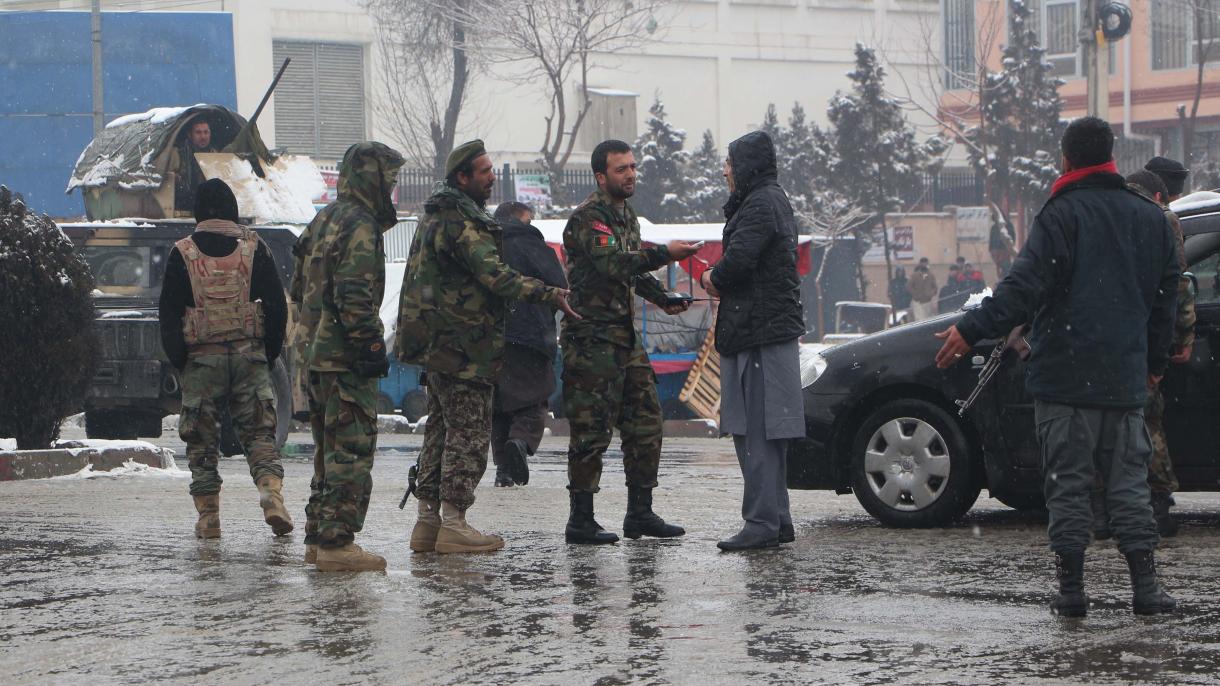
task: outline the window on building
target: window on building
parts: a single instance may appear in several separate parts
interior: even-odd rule
[[[1204,53],[1207,62],[1220,62],[1220,0],[1152,0],[1150,9],[1152,37],[1152,69],[1179,69],[1197,64]],[[1196,8],[1200,11],[1203,20],[1200,32],[1196,27],[1195,14]]]
[[[945,56],[944,86],[948,89],[968,87],[975,73],[975,31],[974,0],[944,0],[943,10],[944,22],[944,42]]]
[[[275,111],[276,145],[291,152],[336,159],[340,158],[349,146],[365,138],[364,47],[357,44],[288,41],[273,41],[273,61],[276,68],[289,56],[292,60],[275,92]]]

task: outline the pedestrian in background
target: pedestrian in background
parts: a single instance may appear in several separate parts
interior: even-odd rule
[[[1180,267],[1175,237],[1159,206],[1126,186],[1112,158],[1114,135],[1107,121],[1086,116],[1070,123],[1061,140],[1064,174],[1052,185],[1051,196],[1035,219],[1027,241],[1006,278],[984,302],[937,336],[945,341],[935,360],[942,370],[962,360],[980,340],[1002,338],[1014,327],[1032,320],[1026,386],[1035,400],[1035,419],[1041,454],[1051,550],[1055,553],[1059,592],[1050,607],[1061,616],[1084,616],[1087,612],[1083,565],[1092,523],[1090,493],[1097,469],[1102,473],[1110,521],[1131,575],[1135,614],[1173,612],[1177,603],[1160,587],[1153,558],[1158,536],[1149,501],[1148,466],[1152,450],[1142,411],[1168,363]]]
[[[904,267],[899,266],[895,268],[893,277],[891,279],[889,287],[889,294],[892,306],[896,310],[906,310],[911,306],[912,298],[908,290],[908,278]]]
[[[389,366],[380,311],[385,285],[385,254],[382,234],[397,224],[397,214],[391,194],[404,160],[400,153],[379,142],[360,142],[349,147],[341,160],[337,200],[324,207],[303,231],[294,248],[294,273],[290,296],[299,309],[298,336],[303,337],[305,355],[300,362],[308,371],[309,413],[314,444],[314,472],[306,515],[306,563],[314,562],[319,572],[385,570],[386,559],[362,549],[353,539],[362,529],[372,492],[372,471],[377,441],[378,378],[387,375]]]
[[[516,301],[510,305],[506,323],[503,365],[497,377],[493,405],[491,445],[496,472],[494,482],[496,486],[527,485],[529,480],[528,457],[534,455],[543,436],[547,417],[547,402],[556,387],[555,365],[557,342],[555,310],[551,305]],[[527,204],[511,201],[498,205],[494,215],[503,233],[503,259],[508,266],[525,276],[538,279],[549,286],[566,289],[567,281],[562,265],[540,231],[532,225],[533,211]]]
[[[574,317],[566,299],[567,291],[521,275],[504,264],[502,230],[485,208],[496,180],[493,163],[480,139],[455,147],[446,160],[446,179],[425,202],[425,213],[416,231],[403,283],[394,349],[402,361],[422,366],[428,377],[428,418],[418,464],[418,515],[409,545],[414,552],[461,553],[486,552],[503,548],[503,538],[481,532],[467,522],[466,513],[475,501],[475,490],[485,472],[491,431],[493,391],[505,352],[505,323],[510,301],[520,300],[555,307]]]
[[[907,289],[911,297],[912,303],[913,320],[918,321],[930,318],[937,313],[936,302],[938,287],[935,276],[931,273],[928,258],[921,257],[908,282]]]
[[[797,227],[788,197],[778,182],[775,146],[767,133],[756,130],[730,143],[724,171],[731,196],[724,210],[727,221],[723,233],[724,254],[719,262],[701,275],[701,283],[712,296],[720,298],[716,320],[715,343],[721,358],[721,433],[732,435],[744,482],[742,512],[743,528],[736,534],[717,543],[720,550],[731,551],[771,547],[795,540],[786,483],[786,464],[789,441],[805,435],[799,364],[799,337],[805,333],[797,260]]]
[[[230,188],[220,178],[203,182],[194,194],[196,227],[192,235],[177,242],[168,257],[159,303],[159,318],[163,350],[181,375],[182,403],[178,432],[187,445],[187,455],[192,475],[190,490],[199,516],[194,530],[198,538],[220,537],[220,492],[222,480],[217,469],[221,411],[227,408],[246,454],[251,476],[258,488],[264,517],[276,536],[287,535],[294,527],[281,495],[283,470],[275,443],[277,418],[270,369],[282,351],[287,317],[286,299],[270,250],[250,228],[238,224],[238,203]]]
[[[937,299],[937,312],[942,313],[953,312],[960,308],[968,296],[963,295],[962,288],[962,281],[960,277],[960,267],[956,264],[952,264],[949,269],[945,284],[939,291]]]

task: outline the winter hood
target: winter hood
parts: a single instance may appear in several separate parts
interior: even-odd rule
[[[775,146],[770,136],[765,131],[753,131],[729,143],[728,156],[731,162],[733,178],[736,189],[725,206],[725,216],[729,218],[749,193],[767,181],[776,181],[778,173]]]
[[[363,142],[352,145],[345,153],[340,168],[340,176],[337,188],[339,198],[353,200],[363,205],[371,211],[384,230],[393,227],[397,221],[397,211],[392,200],[391,191],[397,180],[397,172],[404,164],[404,159],[400,153],[380,142]]]

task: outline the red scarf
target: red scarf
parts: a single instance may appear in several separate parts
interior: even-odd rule
[[[1051,197],[1056,196],[1069,185],[1095,174],[1106,173],[1117,175],[1119,172],[1115,161],[1112,160],[1103,164],[1082,168],[1072,170],[1061,175],[1054,183],[1051,190]]]

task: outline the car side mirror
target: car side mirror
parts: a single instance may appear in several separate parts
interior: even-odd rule
[[[1194,273],[1188,271],[1183,273],[1183,277],[1188,279],[1190,283],[1190,291],[1193,299],[1198,299],[1199,288],[1198,279]]]

